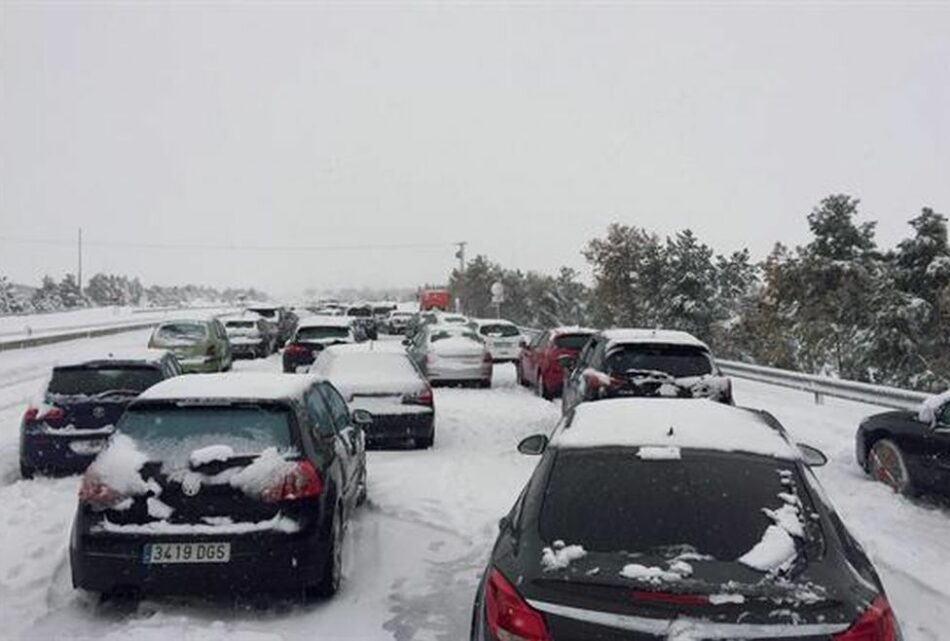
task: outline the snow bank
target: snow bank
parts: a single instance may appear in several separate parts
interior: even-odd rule
[[[942,406],[950,402],[950,389],[938,395],[934,395],[929,397],[922,402],[918,410],[918,419],[923,422],[932,425],[936,424],[938,412]]]
[[[543,548],[541,563],[543,570],[548,571],[567,568],[572,561],[585,557],[587,553],[581,545],[567,545],[561,540],[557,540],[552,543],[552,546]]]
[[[693,570],[691,565],[682,561],[676,561],[672,563],[668,569],[655,566],[646,566],[634,563],[625,565],[620,571],[620,575],[626,578],[653,583],[658,583],[666,581],[678,581],[691,575]]]
[[[208,463],[216,461],[225,461],[235,456],[235,450],[230,445],[217,444],[204,447],[191,452],[189,459],[189,464],[193,467],[199,467]]]
[[[123,495],[127,496],[144,494],[150,489],[150,485],[143,479],[140,473],[141,469],[148,457],[138,449],[134,441],[126,434],[116,433],[111,439],[108,446],[98,455],[88,469],[89,473],[95,475],[101,482]]]

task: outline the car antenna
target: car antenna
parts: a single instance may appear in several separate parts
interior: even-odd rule
[[[673,437],[674,435],[674,429],[672,425],[671,425],[668,431],[667,436],[669,437]]]

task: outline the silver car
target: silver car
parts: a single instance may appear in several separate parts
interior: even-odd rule
[[[433,385],[446,384],[469,385],[490,388],[493,368],[493,359],[485,342],[470,328],[465,325],[428,325],[423,327],[406,346],[409,354]]]

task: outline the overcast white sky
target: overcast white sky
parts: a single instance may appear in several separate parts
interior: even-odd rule
[[[442,243],[410,249],[278,251],[233,251],[88,245],[83,270],[137,274],[146,282],[262,286],[275,293],[348,285],[398,286],[443,281],[454,263],[452,241],[469,240],[469,254],[483,253],[510,266],[544,270],[585,265],[579,250],[614,220],[668,234],[688,226],[720,252],[745,247],[761,258],[777,239],[792,245],[808,240],[805,216],[825,194],[843,191],[862,198],[864,218],[879,220],[879,242],[889,246],[908,233],[906,221],[926,205],[950,213],[950,3],[838,3],[539,5],[332,4],[77,3],[3,4],[0,8],[0,271],[25,284],[75,268],[74,247],[22,240],[72,241],[80,225],[90,243],[335,246]]]

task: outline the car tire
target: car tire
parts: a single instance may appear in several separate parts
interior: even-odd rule
[[[545,384],[544,379],[540,371],[536,372],[536,378],[535,391],[536,395],[545,400],[551,400],[552,396],[548,391]]]
[[[415,438],[415,444],[418,449],[428,449],[432,447],[434,442],[434,430],[429,436],[425,437]]]
[[[913,481],[910,475],[906,464],[905,457],[899,446],[891,439],[884,438],[874,442],[868,452],[868,472],[874,479],[887,485],[897,492],[906,495],[911,495],[915,494]]]
[[[342,557],[343,535],[342,507],[338,504],[333,515],[333,519],[330,529],[330,544],[327,549],[327,557],[323,566],[323,573],[318,583],[312,588],[312,594],[317,597],[325,599],[333,596],[337,593],[342,582]]]
[[[519,361],[515,363],[516,369],[516,377],[518,385],[522,386],[526,386],[527,382],[523,374],[523,369]]]
[[[21,462],[19,468],[20,466],[20,475],[22,479],[27,480],[33,479],[36,474],[36,469],[32,467]]]
[[[483,379],[479,381],[478,382],[478,387],[485,389],[490,389],[492,384],[492,383],[491,379]]]

